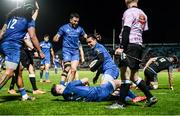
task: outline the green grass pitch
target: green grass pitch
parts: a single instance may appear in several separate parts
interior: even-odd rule
[[[176,72],[173,74],[174,78],[174,89],[173,91],[168,89],[168,85],[167,72],[162,72],[158,74],[159,80],[159,89],[157,90],[152,90],[153,95],[155,95],[158,99],[158,103],[151,107],[149,107],[143,108],[144,102],[133,104],[127,106],[126,109],[120,110],[111,110],[105,109],[105,105],[106,106],[112,103],[111,101],[105,102],[65,102],[62,97],[55,97],[51,95],[50,90],[51,87],[53,83],[58,83],[59,83],[60,77],[60,71],[58,74],[54,74],[54,71],[50,71],[50,79],[52,83],[40,83],[39,80],[39,73],[40,72],[36,71],[36,76],[37,84],[38,88],[46,91],[48,93],[41,95],[33,95],[31,92],[31,86],[28,78],[28,74],[27,71],[24,71],[23,75],[25,86],[29,95],[37,97],[35,101],[20,101],[20,95],[11,95],[7,93],[7,91],[9,87],[10,79],[9,81],[0,91],[0,115],[180,115],[180,101],[179,103],[180,97],[180,72]],[[80,78],[84,77],[88,77],[90,81],[90,85],[92,85],[93,87],[92,78],[95,74],[88,71],[79,71]],[[134,90],[133,88],[133,91],[139,95],[144,95],[138,90]],[[141,77],[143,77],[143,73],[141,71],[140,73]],[[16,89],[17,91],[17,86]]]

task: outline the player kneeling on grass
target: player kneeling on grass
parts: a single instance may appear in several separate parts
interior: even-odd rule
[[[92,72],[93,72],[97,71],[96,75],[93,79],[93,83],[97,83],[96,82],[101,72],[103,75],[101,81],[101,85],[113,80],[117,79],[119,75],[119,70],[117,66],[114,62],[111,56],[104,46],[101,44],[100,44],[97,42],[98,38],[94,35],[90,34],[89,36],[88,34],[86,41],[88,45],[93,51],[94,60],[90,63],[89,67]],[[130,91],[129,90],[129,95],[133,95],[134,97],[135,98],[136,98],[134,94]],[[132,96],[131,98],[133,98]],[[140,98],[139,100],[141,100]]]
[[[145,81],[147,85],[150,89],[156,89],[158,88],[158,84],[157,73],[163,70],[168,70],[168,76],[170,89],[173,90],[173,76],[172,78],[173,65],[174,65],[178,64],[178,60],[177,56],[174,55],[170,57],[163,57],[163,56],[151,58],[146,64],[144,68]]]

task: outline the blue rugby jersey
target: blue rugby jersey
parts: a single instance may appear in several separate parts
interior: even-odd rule
[[[81,36],[82,36],[86,33],[85,32],[83,28],[79,26],[76,28],[72,27],[70,23],[66,24],[60,27],[57,34],[61,36],[59,37],[63,37],[63,47],[64,47],[72,49],[79,49],[79,42],[78,42]]]
[[[7,26],[6,31],[2,40],[2,42],[12,42],[16,43],[20,45],[22,44],[22,41],[24,37],[27,32],[27,29],[31,27],[35,27],[35,22],[34,20],[28,21],[27,19],[20,17],[16,17],[12,18],[6,21]]]

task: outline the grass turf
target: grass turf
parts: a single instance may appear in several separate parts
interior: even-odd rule
[[[105,105],[106,106],[112,103],[111,101],[103,102],[68,102],[64,101],[62,97],[55,97],[51,95],[50,90],[51,87],[53,83],[58,83],[59,83],[60,77],[60,71],[58,74],[54,74],[54,71],[50,71],[50,79],[52,83],[40,83],[39,80],[39,73],[37,70],[36,73],[37,78],[36,79],[38,88],[42,90],[44,90],[48,93],[41,95],[34,95],[30,92],[32,92],[30,83],[28,78],[28,74],[27,71],[24,71],[23,75],[26,90],[27,89],[28,94],[36,97],[36,101],[20,101],[21,98],[20,95],[11,95],[7,93],[8,87],[9,89],[10,79],[9,81],[0,91],[0,115],[180,115],[180,101],[179,103],[180,97],[180,73],[176,72],[173,74],[174,78],[174,90],[172,91],[168,89],[168,85],[167,72],[162,72],[158,74],[159,82],[159,89],[157,90],[152,90],[153,95],[155,95],[158,99],[158,103],[150,107],[143,108],[144,102],[133,104],[133,103],[127,106],[126,109],[122,110],[111,110],[105,109]],[[90,81],[90,85],[94,85],[92,83],[92,78],[95,74],[92,73],[88,71],[79,71],[80,78],[81,77],[88,77]],[[134,90],[133,88],[133,91],[139,95],[144,95],[138,90]],[[141,71],[140,74],[143,78],[143,74]],[[15,89],[17,90],[17,86]]]

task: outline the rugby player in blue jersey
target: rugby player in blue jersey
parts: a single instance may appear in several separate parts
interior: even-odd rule
[[[98,60],[94,66],[90,67],[91,72],[92,71],[97,71],[95,70],[99,69],[103,75],[101,80],[101,84],[103,84],[107,82],[108,81],[110,81],[118,78],[119,74],[119,70],[117,66],[112,59],[111,55],[109,53],[103,45],[98,43],[97,41],[97,37],[96,36],[92,34],[93,35],[88,35],[86,41],[89,47],[93,50],[93,54],[94,58],[92,59],[96,60],[94,59]]]
[[[25,69],[26,67],[29,73],[29,79],[32,86],[32,93],[35,94],[42,94],[46,92],[43,91],[38,89],[36,83],[35,72],[33,59],[34,55],[36,57],[38,57],[38,55],[31,41],[31,39],[28,33],[27,33],[25,37],[24,38],[25,46],[22,50],[21,48],[21,54],[20,59],[21,63]],[[8,91],[8,93],[13,94],[17,94],[16,91],[15,89],[14,91],[14,86],[17,81],[17,76],[19,75],[13,75],[16,77],[13,77],[11,82],[10,87]],[[39,6],[37,2],[37,1],[35,2],[36,8],[36,9],[32,17],[34,21],[35,19],[36,21],[39,11]]]
[[[73,81],[67,84],[67,86],[65,86],[61,84],[53,85],[51,89],[51,91],[52,95],[57,96],[61,95],[63,96],[65,100],[70,101],[94,101],[96,102],[101,101],[108,100],[110,95],[111,95],[116,88],[120,86],[120,81],[118,80],[113,80],[101,85],[97,87],[84,86],[87,84],[88,84],[88,78],[84,78],[80,80]]]
[[[42,51],[45,55],[44,59],[42,59],[40,65],[41,63],[40,72],[40,82],[43,82],[43,78],[42,80],[43,74],[43,70],[45,70],[45,75],[46,79],[45,82],[51,82],[49,79],[49,69],[51,62],[51,55],[52,57],[52,61],[54,61],[54,51],[52,45],[49,41],[49,35],[44,35],[44,41],[40,42],[40,46]]]
[[[14,72],[17,68],[18,80],[18,87],[21,94],[23,98],[22,100],[27,100],[32,98],[28,96],[25,91],[22,79],[22,67],[20,64],[20,51],[22,47],[23,41],[23,39],[26,33],[28,32],[30,36],[35,47],[39,53],[40,57],[43,58],[44,56],[40,48],[38,39],[37,38],[35,31],[35,22],[32,18],[35,8],[33,5],[29,4],[26,4],[21,7],[13,10],[9,13],[5,24],[4,25],[0,34],[0,51],[5,57],[5,61],[6,69],[3,75],[1,76],[0,81],[0,90],[14,74]]]
[[[83,28],[79,26],[78,25],[80,17],[79,16],[77,13],[73,13],[71,14],[70,15],[70,23],[64,25],[60,27],[57,33],[54,37],[53,39],[55,43],[56,42],[59,41],[59,38],[63,38],[63,43],[62,52],[64,65],[64,69],[62,75],[61,74],[61,79],[60,83],[64,85],[66,81],[69,70],[71,69],[71,74],[74,79],[75,77],[75,76],[78,64],[79,64],[79,45],[79,41],[80,37],[82,37],[86,38],[87,36],[87,34],[85,33]],[[74,80],[73,78],[72,80]]]

